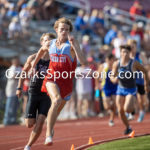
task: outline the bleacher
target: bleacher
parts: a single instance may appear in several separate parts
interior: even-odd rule
[[[4,58],[4,51],[8,53],[5,56],[5,58],[9,58],[13,56],[14,55],[18,55],[22,58],[21,60],[22,64],[24,63],[28,55],[35,53],[40,47],[40,37],[42,33],[49,32],[54,32],[53,27],[55,20],[54,18],[49,21],[31,21],[29,29],[31,36],[26,39],[19,39],[15,40],[9,39],[7,37],[7,31],[5,28],[5,34],[0,41],[0,54],[1,58],[3,56]],[[117,12],[117,15],[122,17],[122,19],[118,18],[120,17],[112,16],[111,14],[107,13],[110,9],[113,9],[112,5],[109,5],[115,3],[116,1],[119,5],[119,8],[128,9],[129,11],[129,6],[131,6],[133,2],[125,0],[124,1],[114,0],[109,1],[109,4],[104,0],[98,1],[100,0],[88,0],[86,4],[85,8],[88,8],[90,2],[90,8],[88,9],[95,8],[103,8],[104,13],[105,17],[105,26],[106,28],[110,28],[110,24],[115,22],[120,28],[123,22],[124,25],[122,29],[122,30],[126,32],[129,32],[132,26],[136,21],[137,20],[141,20],[146,22],[150,22],[147,18],[139,16],[135,16],[136,20],[131,20],[129,12],[124,10],[115,8]],[[71,5],[76,3],[75,7],[82,8],[83,6],[83,0],[73,1],[64,0],[60,1],[61,0],[56,0],[57,2],[66,3]],[[101,45],[101,38],[99,37],[100,38],[90,39],[95,41],[93,45],[92,44],[92,49],[97,50]],[[60,17],[64,17],[64,16],[70,19],[74,22],[76,15],[62,13]],[[81,41],[82,37],[81,33],[79,32],[74,32],[75,37],[80,41]],[[146,3],[141,2],[145,9],[149,9],[145,5]],[[147,6],[150,2],[150,1],[147,1]],[[128,6],[124,6],[124,2],[126,5]],[[143,0],[144,2],[147,0]]]

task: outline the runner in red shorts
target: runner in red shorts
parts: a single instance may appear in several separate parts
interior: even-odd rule
[[[50,56],[50,61],[49,68],[47,71],[47,75],[43,82],[42,91],[45,91],[50,97],[52,102],[51,107],[49,110],[47,118],[47,127],[45,145],[51,145],[52,143],[53,129],[58,115],[64,106],[66,102],[66,101],[70,100],[71,95],[73,86],[73,81],[74,73],[76,66],[76,56],[81,64],[86,64],[86,59],[85,59],[83,54],[80,49],[79,43],[74,38],[69,35],[73,28],[71,21],[65,18],[60,18],[55,22],[54,27],[55,30],[57,34],[57,39],[55,39],[51,41],[46,43],[45,46],[42,46],[37,55],[33,64],[32,70],[33,69],[34,71],[34,67],[45,52],[48,51]]]

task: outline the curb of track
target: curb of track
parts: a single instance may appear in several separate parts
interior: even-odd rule
[[[82,145],[74,149],[77,150],[85,150],[87,148],[92,147],[99,144],[103,144],[109,142],[117,140],[127,139],[131,137],[124,136],[122,137],[116,138],[105,140],[97,141],[92,144],[89,145],[89,144]],[[140,134],[133,136],[135,137],[146,136],[150,135],[150,133],[145,133],[147,134]]]

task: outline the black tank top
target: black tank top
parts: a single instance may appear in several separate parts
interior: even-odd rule
[[[46,60],[40,59],[36,66],[36,73],[37,71],[36,75],[33,76],[30,81],[29,90],[28,89],[29,93],[36,94],[42,94],[41,91],[41,87],[46,74],[46,72],[48,68],[49,64],[49,60]]]
[[[135,88],[136,86],[136,81],[134,76],[135,76],[133,72],[132,67],[134,60],[130,59],[128,65],[126,66],[121,66],[119,61],[118,68],[119,77],[118,75],[119,81],[119,85],[124,88]]]

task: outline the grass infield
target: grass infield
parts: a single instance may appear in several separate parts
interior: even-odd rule
[[[89,148],[88,150],[150,150],[150,136],[141,136],[143,137],[128,138],[130,139],[119,140],[115,141],[102,144]]]

